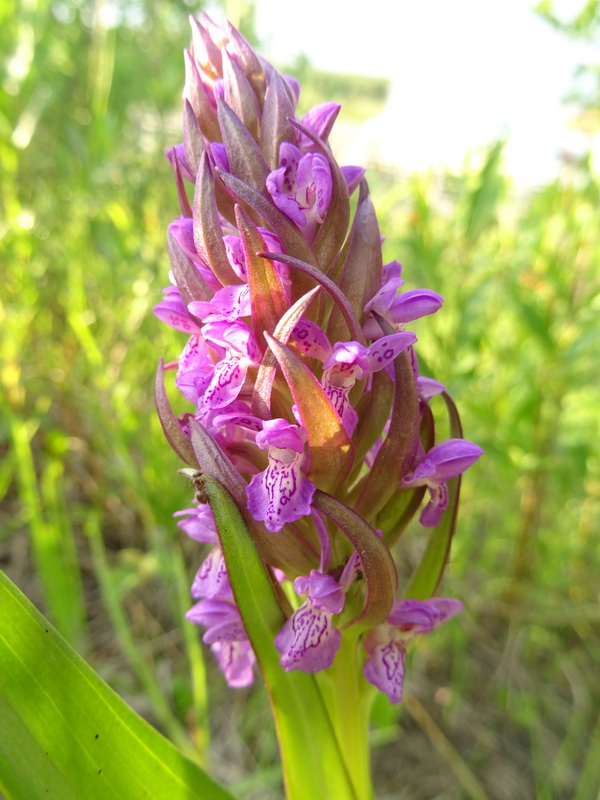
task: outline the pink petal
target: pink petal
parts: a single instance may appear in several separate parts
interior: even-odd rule
[[[255,519],[264,522],[267,529],[272,532],[280,531],[285,524],[296,520],[310,513],[312,499],[315,489],[314,483],[300,473],[299,461],[302,457],[298,456],[288,463],[283,463],[271,457],[269,466],[266,470],[254,476],[246,488],[249,511]]]
[[[390,703],[395,704],[402,700],[404,674],[405,670],[406,650],[399,642],[389,641],[388,643],[376,646],[371,651],[369,657],[363,666],[363,676],[371,683],[388,696]]]
[[[280,664],[287,672],[296,669],[301,671],[313,673],[328,668],[332,664],[342,639],[341,633],[334,626],[331,614],[317,610],[309,601],[297,609],[294,613],[286,622],[275,638],[275,646],[281,655]]]

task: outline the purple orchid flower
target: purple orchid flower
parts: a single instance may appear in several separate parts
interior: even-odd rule
[[[450,439],[433,447],[416,466],[412,473],[404,477],[402,482],[405,487],[427,486],[430,494],[430,501],[421,513],[420,520],[421,524],[427,527],[435,526],[439,523],[441,516],[447,505],[448,499],[447,480],[460,474],[478,460],[483,451],[477,444],[461,439]]]
[[[305,155],[294,145],[284,141],[280,147],[280,167],[267,176],[267,188],[278,208],[303,229],[308,242],[312,242],[318,224],[323,222],[331,201],[332,183],[331,170],[325,157],[318,153],[309,153]]]
[[[365,312],[375,311],[391,323],[396,324],[409,322],[437,312],[443,304],[443,297],[434,291],[423,289],[410,290],[399,294],[396,292],[404,283],[397,272],[398,277],[391,277],[372,298],[365,306]]]
[[[267,529],[273,532],[280,531],[286,523],[295,521],[311,512],[311,504],[315,488],[313,483],[301,473],[301,465],[305,444],[300,428],[282,419],[274,419],[263,422],[263,430],[256,435],[256,444],[262,449],[268,450],[269,465],[266,470],[253,477],[247,487],[248,507],[254,518],[264,522]]]
[[[382,337],[367,348],[357,342],[339,342],[335,344],[332,354],[324,361],[323,368],[322,385],[340,416],[349,435],[353,433],[358,421],[358,415],[350,404],[348,395],[357,380],[385,368],[393,361],[400,352],[417,341],[417,337],[411,332],[401,332]]]
[[[283,626],[275,638],[275,646],[281,655],[280,664],[287,671],[297,669],[306,672],[316,672],[327,668],[332,664],[342,639],[342,635],[334,625],[333,616],[343,610],[345,600],[341,585],[333,577],[313,569],[309,576],[297,578],[293,586],[297,594],[309,593],[306,602],[296,610]]]
[[[392,704],[399,703],[402,699],[407,645],[416,635],[428,633],[463,609],[463,604],[458,600],[447,598],[432,598],[426,601],[406,599],[395,603],[385,623],[369,632],[365,638],[364,643],[368,656],[363,668],[364,677],[372,684],[387,695]]]
[[[231,600],[214,598],[202,600],[186,613],[186,617],[192,622],[207,628],[203,638],[204,643],[210,644],[229,685],[236,688],[250,685],[253,681],[253,666],[256,660],[236,605]]]

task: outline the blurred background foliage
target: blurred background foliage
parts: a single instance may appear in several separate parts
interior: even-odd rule
[[[157,359],[176,359],[185,337],[159,323],[150,312],[166,282],[165,228],[179,209],[165,149],[180,139],[180,105],[189,8],[184,1],[6,0],[0,7],[0,137],[2,281],[0,285],[0,564],[86,658],[133,706],[246,798],[281,797],[276,743],[263,688],[228,692],[210,657],[204,663],[197,630],[181,620],[190,603],[187,589],[203,554],[180,534],[170,516],[192,499],[154,415],[152,388]],[[486,455],[464,480],[464,500],[444,593],[463,598],[468,609],[456,623],[420,644],[412,656],[407,703],[395,710],[381,697],[374,710],[373,735],[377,797],[417,800],[598,798],[600,747],[599,627],[600,393],[597,362],[600,349],[600,182],[588,159],[568,159],[553,183],[519,192],[502,173],[502,141],[461,174],[398,174],[370,165],[371,187],[385,240],[384,256],[403,261],[408,286],[441,290],[447,301],[442,313],[418,323],[423,371],[446,383],[461,408],[466,436],[484,446]],[[328,98],[344,102],[343,115],[358,121],[371,115],[385,103],[385,81],[316,73],[306,61],[286,67],[303,81],[302,109]],[[538,10],[568,35],[597,36],[599,3],[589,1],[578,18],[561,19],[546,0]],[[255,41],[251,4],[229,3],[228,14]],[[580,108],[597,113],[600,90],[589,85]],[[409,561],[422,544],[417,530],[401,554]]]

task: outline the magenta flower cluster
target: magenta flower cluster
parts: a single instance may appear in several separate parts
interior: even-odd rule
[[[188,410],[176,418],[159,389],[158,410],[169,442],[192,466],[206,469],[206,447],[244,482],[239,507],[252,526],[261,555],[277,582],[290,581],[298,601],[274,640],[284,670],[322,671],[333,663],[347,625],[362,619],[363,676],[396,703],[401,699],[407,642],[416,635],[428,632],[461,609],[460,601],[441,598],[397,600],[377,589],[377,564],[398,583],[390,550],[419,507],[421,525],[438,526],[448,503],[448,482],[480,458],[481,448],[458,437],[437,443],[429,400],[445,391],[441,384],[420,374],[415,349],[417,338],[405,325],[440,309],[444,298],[429,289],[404,290],[399,262],[382,263],[381,236],[362,167],[337,165],[327,140],[341,107],[329,101],[296,116],[300,85],[261,59],[233,26],[218,27],[205,15],[192,22],[193,44],[186,54],[183,142],[170,150],[181,214],[169,227],[170,284],[154,311],[159,319],[188,336],[178,360],[164,368],[175,372],[175,385],[188,404]],[[211,508],[198,497],[192,507],[177,514],[180,528],[193,539],[212,546],[193,581],[190,620],[206,629],[204,635],[231,686],[247,686],[253,679],[254,654],[233,595]],[[352,219],[350,197],[359,190]],[[343,525],[331,508],[342,509]]]

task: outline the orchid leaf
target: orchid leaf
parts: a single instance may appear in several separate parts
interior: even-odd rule
[[[285,263],[305,273],[310,276],[328,292],[341,312],[347,324],[351,339],[362,344],[367,344],[362,329],[351,305],[335,283],[330,279],[318,268],[306,262],[283,253],[274,253],[260,252],[260,256]]]
[[[267,334],[267,340],[282,370],[292,394],[308,439],[308,476],[319,485],[329,488],[342,482],[347,476],[352,466],[354,457],[354,449],[339,415],[320,384],[299,356],[294,353],[291,349]]]
[[[270,347],[265,351],[254,385],[252,400],[252,413],[262,419],[270,419],[270,400],[272,387],[276,372],[277,361]],[[287,343],[295,326],[308,309],[313,300],[321,291],[321,287],[317,286],[303,296],[282,316],[274,330],[274,337],[283,344]]]
[[[214,107],[209,99],[200,76],[193,54],[187,48],[184,52],[186,78],[184,95],[190,102],[201,130],[208,142],[221,142],[221,135]]]
[[[236,135],[234,140],[229,139],[229,135],[226,131],[227,123],[223,121],[220,108],[218,112],[219,121],[223,135],[223,140],[229,152],[229,143],[237,149],[236,161],[246,153],[250,156],[250,152],[247,147],[248,143],[239,139],[239,131],[243,130],[251,135],[257,152],[260,156],[260,161],[251,156],[253,166],[257,166],[264,159],[260,150],[256,144],[259,136],[259,129],[260,109],[256,95],[248,79],[236,61],[224,50],[222,55],[225,98],[226,103],[238,120],[235,124]],[[234,166],[233,171],[241,175]]]
[[[358,513],[371,521],[390,499],[411,467],[417,444],[419,420],[419,404],[414,375],[408,351],[400,353],[394,361],[395,387],[390,426],[387,435],[363,484],[355,507]]]
[[[219,100],[218,109],[218,116],[229,163],[232,172],[258,192],[262,193],[266,192],[266,178],[270,170],[251,132],[244,124],[234,110],[223,100]],[[254,95],[255,111],[258,114],[258,107]]]
[[[194,239],[197,251],[206,257],[208,264],[222,285],[237,284],[239,280],[232,268],[227,257],[217,205],[212,170],[206,151],[202,156],[196,182],[193,210],[194,232]]]
[[[184,800],[201,797],[210,800],[233,800],[233,796],[133,711],[83,660],[5,575],[0,571],[0,720],[0,790],[9,798],[16,800],[45,800],[49,798],[99,800],[128,800],[145,797]]]
[[[382,433],[388,418],[394,395],[394,385],[384,369],[373,374],[371,391],[364,395],[365,401],[360,403],[356,409],[359,415],[359,422],[353,437],[356,449],[355,460],[360,465],[364,457]]]
[[[373,627],[383,622],[389,614],[396,594],[398,581],[396,568],[391,553],[373,528],[361,517],[348,506],[325,492],[316,489],[312,504],[333,522],[345,535],[359,554],[361,559],[361,568],[364,573],[367,587],[365,604],[361,614],[350,624],[362,623],[368,628]]]
[[[285,313],[288,307],[288,302],[278,274],[272,261],[260,257],[256,254],[265,249],[265,244],[259,232],[240,206],[236,206],[236,220],[243,247],[247,271],[252,313],[252,319],[255,337],[264,351],[266,347],[264,332],[273,333],[278,322]]]
[[[285,672],[279,664],[279,655],[274,644],[274,636],[286,620],[278,601],[275,587],[237,505],[231,496],[218,481],[204,476],[203,485],[215,519],[235,600],[269,692],[280,744],[288,800],[313,800],[317,797],[329,797],[341,800],[352,800],[356,798],[337,739],[314,676],[299,671]]]
[[[420,562],[412,576],[403,596],[424,601],[433,595],[441,579],[447,561],[456,524],[460,492],[461,476],[459,475],[447,481],[448,491],[448,503],[440,522],[432,531],[426,550]],[[462,428],[459,415],[453,400],[448,393],[443,391],[442,395],[446,404],[450,426],[450,438],[463,438]]]
[[[277,71],[273,71],[269,78],[262,115],[261,128],[261,148],[271,169],[275,171],[279,166],[279,150],[281,143],[285,141],[294,143],[296,134],[288,118],[294,116],[294,109],[281,76]]]
[[[426,487],[400,488],[379,513],[376,518],[376,526],[385,532],[384,539],[387,546],[391,548],[398,540],[418,509],[425,493]]]
[[[192,208],[190,204],[180,166],[176,151],[173,154],[173,165],[175,173],[178,196],[180,206],[183,216],[188,217],[192,217]]]
[[[225,27],[230,43],[233,47],[238,57],[244,73],[248,79],[253,88],[259,103],[260,104],[265,92],[265,72],[260,60],[249,43],[235,27],[227,20],[225,20]]]
[[[203,279],[191,260],[173,235],[170,229],[167,234],[167,246],[174,277],[183,302],[186,306],[193,301],[210,301],[214,295],[214,291],[210,289]]]
[[[159,419],[167,440],[173,449],[184,462],[192,466],[197,466],[197,461],[192,444],[182,429],[176,416],[171,407],[166,391],[164,381],[164,363],[160,358],[155,380],[155,402]]]
[[[382,264],[381,238],[376,213],[369,192],[367,183],[363,178],[361,182],[358,203],[352,227],[349,250],[338,282],[341,290],[352,306],[356,315],[360,320],[365,305],[379,291],[381,284]],[[334,312],[330,320],[327,333],[331,341],[340,341],[342,323],[338,313]]]
[[[183,139],[185,159],[189,168],[194,175],[196,174],[199,166],[201,157],[204,150],[204,143],[199,124],[191,104],[186,98],[183,102]]]

